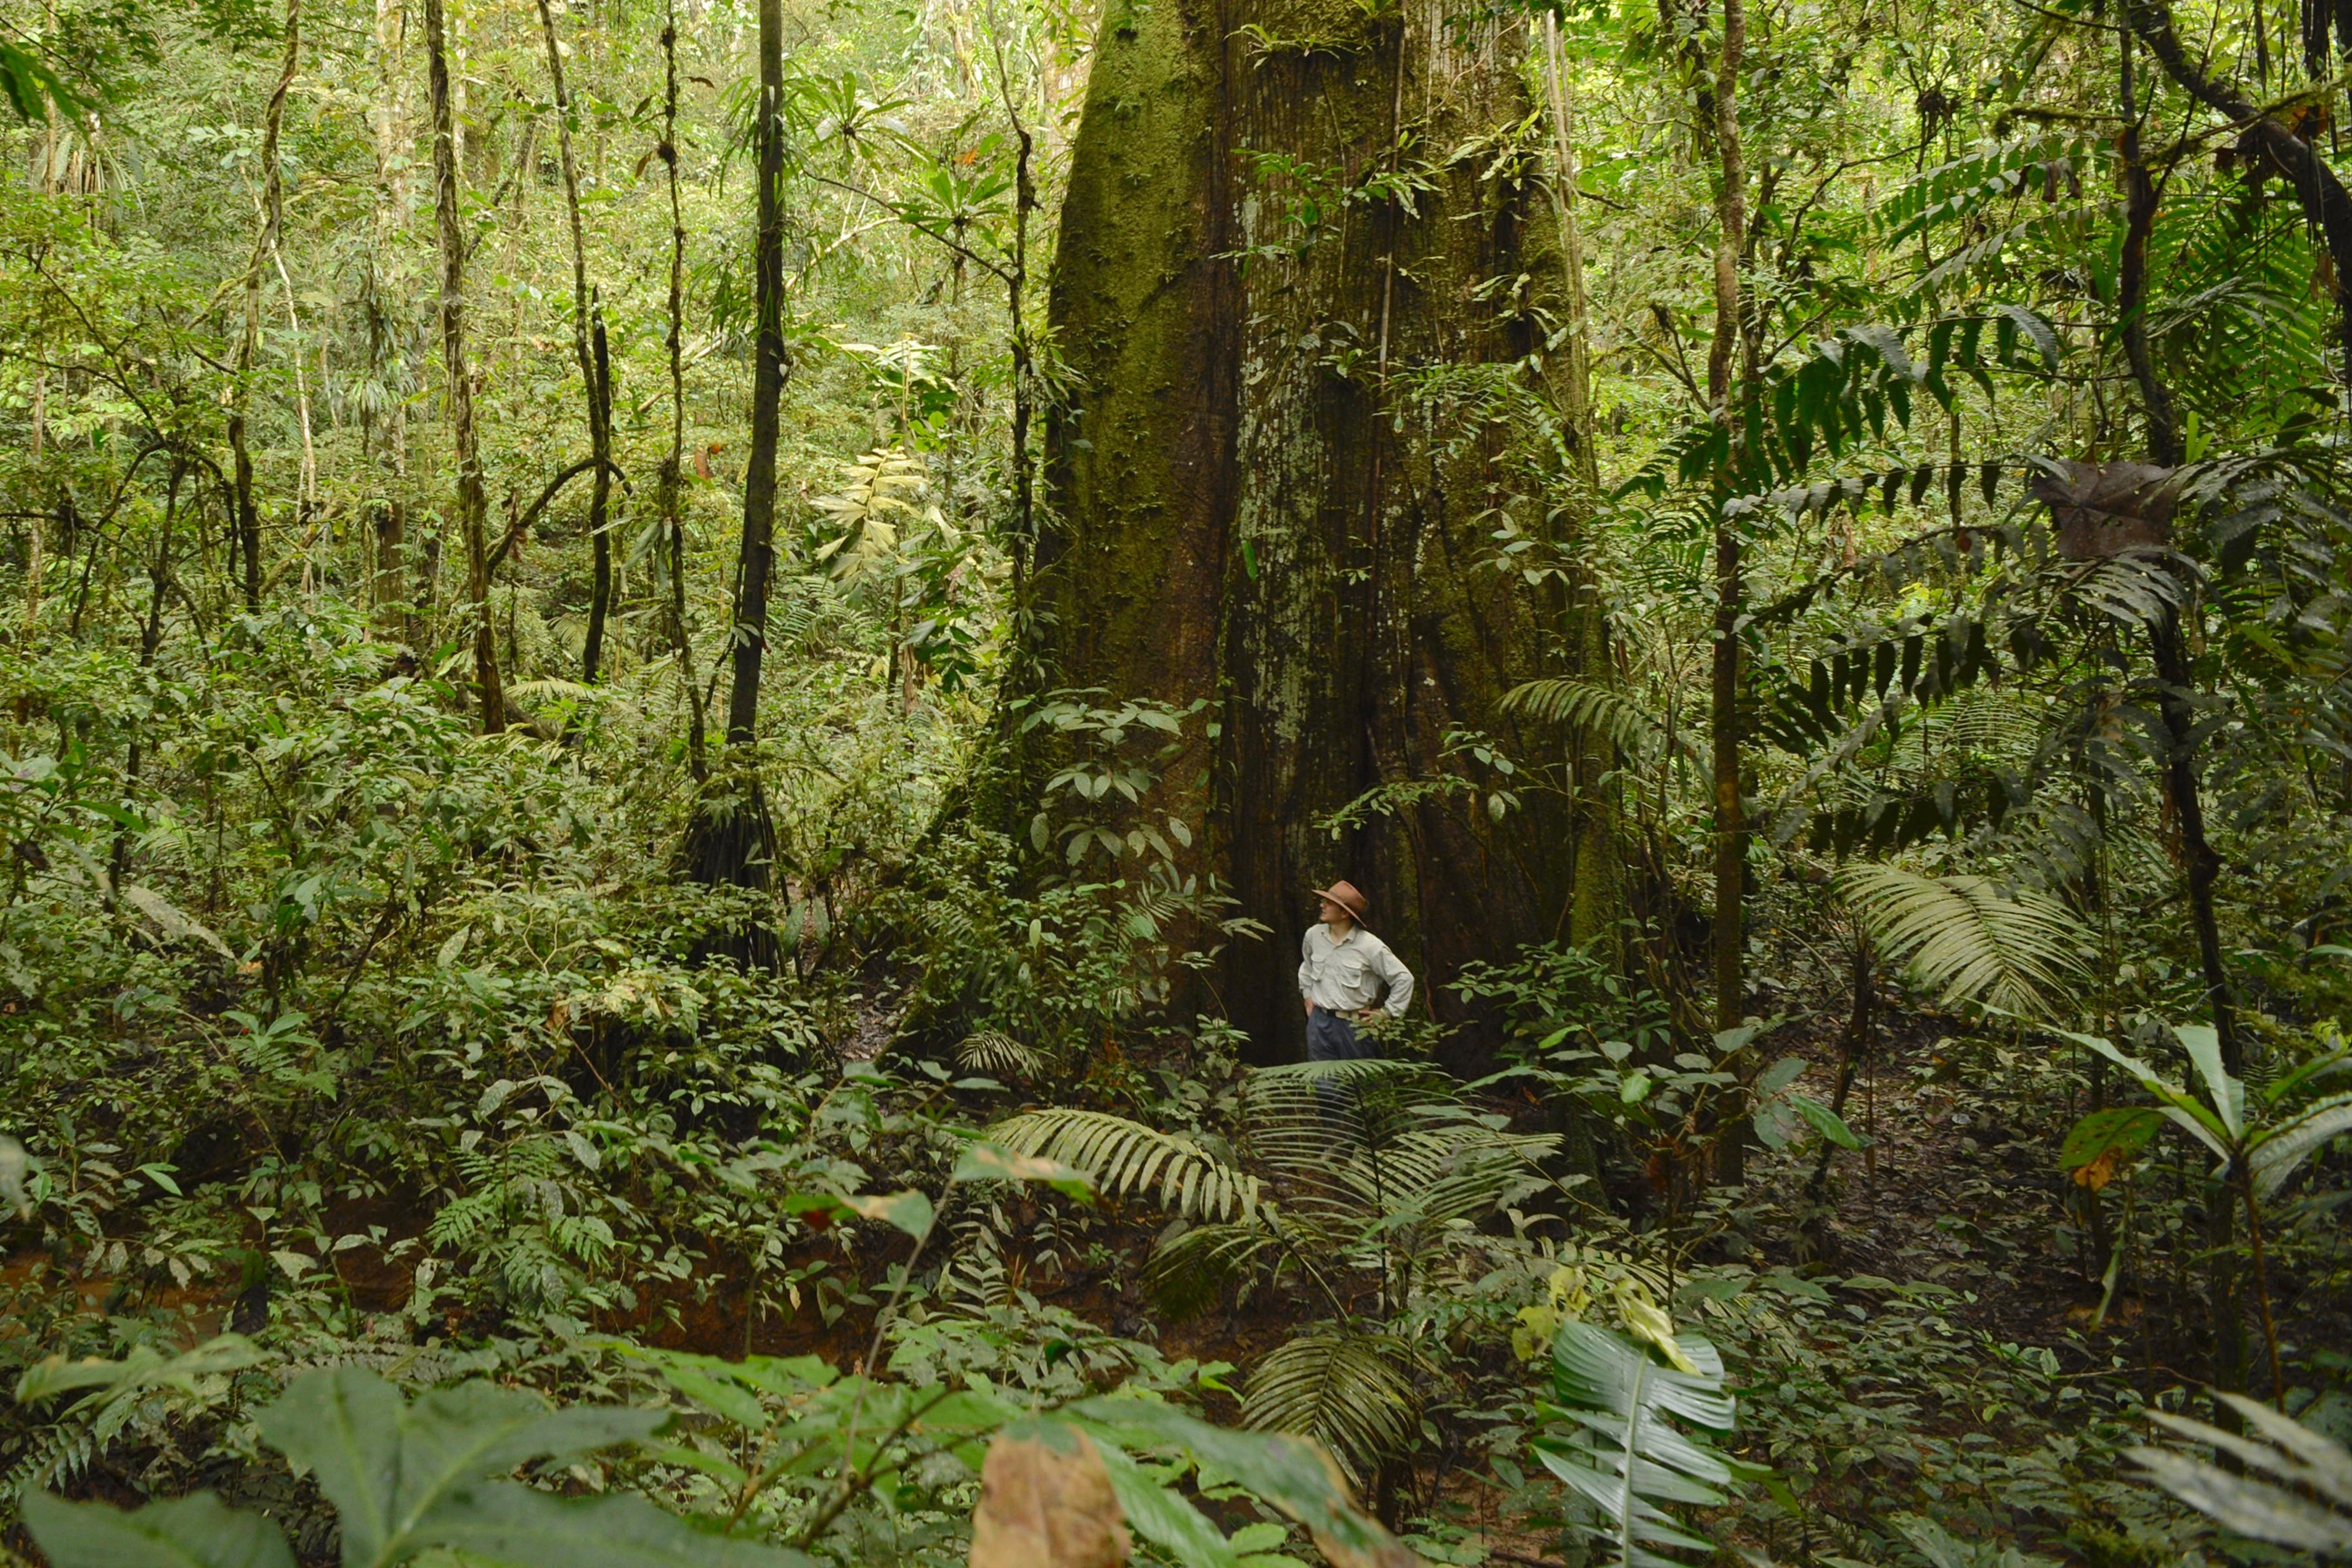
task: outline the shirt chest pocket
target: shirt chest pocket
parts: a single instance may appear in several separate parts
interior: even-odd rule
[[[1350,952],[1334,954],[1329,962],[1328,972],[1337,984],[1351,992],[1360,992],[1367,987],[1370,971],[1368,960],[1361,954]]]

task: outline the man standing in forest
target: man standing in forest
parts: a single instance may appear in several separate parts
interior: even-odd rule
[[[1402,1017],[1414,992],[1414,978],[1389,947],[1362,926],[1368,900],[1350,882],[1341,880],[1318,892],[1320,924],[1309,927],[1304,938],[1297,980],[1306,1009],[1309,1060],[1360,1059],[1376,1054],[1360,1037],[1356,1025],[1380,1016]]]

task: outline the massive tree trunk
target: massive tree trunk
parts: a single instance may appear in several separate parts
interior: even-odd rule
[[[1527,117],[1521,22],[1453,26],[1431,0],[1373,16],[1349,0],[1180,0],[1143,8],[1113,0],[1074,154],[1050,312],[1076,384],[1048,429],[1049,518],[1041,525],[1030,648],[1038,683],[1220,706],[1160,784],[1160,805],[1206,826],[1191,856],[1274,934],[1230,947],[1215,978],[1225,1008],[1267,1058],[1293,1053],[1300,1027],[1293,973],[1316,888],[1345,876],[1370,894],[1372,924],[1420,976],[1444,1018],[1453,1005],[1439,989],[1470,960],[1506,960],[1527,942],[1596,935],[1612,914],[1614,869],[1593,827],[1559,798],[1447,754],[1459,731],[1486,731],[1521,757],[1559,757],[1557,736],[1517,736],[1496,700],[1518,680],[1590,667],[1599,627],[1557,584],[1497,569],[1496,529],[1552,530],[1507,426],[1486,412],[1533,383],[1562,275],[1553,209],[1532,168],[1487,179],[1493,152],[1445,163],[1447,150]],[[1402,786],[1338,837],[1319,819],[1383,786]],[[1409,786],[1467,773],[1477,791]],[[1517,806],[1492,801],[1496,785],[1521,791]]]

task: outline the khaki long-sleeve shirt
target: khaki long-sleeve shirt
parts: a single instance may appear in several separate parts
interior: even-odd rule
[[[1360,926],[1351,926],[1344,938],[1334,941],[1328,926],[1318,923],[1309,926],[1303,941],[1298,979],[1302,997],[1328,1012],[1344,1015],[1381,1005],[1390,1016],[1402,1017],[1414,992],[1414,979],[1383,941]]]

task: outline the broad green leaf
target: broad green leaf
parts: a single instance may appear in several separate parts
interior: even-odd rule
[[[1391,1561],[1381,1553],[1402,1551],[1388,1532],[1357,1508],[1338,1469],[1329,1458],[1306,1440],[1286,1434],[1244,1432],[1213,1426],[1153,1400],[1114,1394],[1091,1398],[1066,1407],[1062,1414],[1089,1431],[1130,1447],[1183,1451],[1202,1468],[1204,1486],[1212,1476],[1235,1480],[1322,1538],[1366,1561]]]
[[[21,1500],[25,1523],[53,1568],[294,1568],[295,1561],[276,1524],[260,1515],[229,1509],[209,1491],[125,1510],[101,1503],[68,1503],[38,1490],[28,1490]]]
[[[2208,1026],[2178,1026],[2173,1030],[2206,1086],[2208,1101],[2221,1119],[2227,1134],[2233,1142],[2243,1138],[2245,1084],[2229,1074],[2221,1061],[2217,1030]]]
[[[1827,1105],[1805,1095],[1790,1095],[1790,1104],[1815,1132],[1832,1143],[1848,1150],[1860,1150],[1866,1142]]]
[[[2352,1551],[2352,1517],[2335,1513],[2283,1488],[2249,1477],[2232,1474],[2184,1454],[2146,1447],[2126,1450],[2126,1457],[2148,1471],[2164,1489],[2240,1534],[2316,1553]]]
[[[2352,1092],[2319,1100],[2288,1121],[2260,1134],[2248,1163],[2259,1195],[2267,1198],[2283,1186],[2309,1155],[2333,1138],[2352,1132]]]
[[[2062,1030],[2056,1032],[2116,1064],[2147,1091],[2163,1102],[2163,1113],[2193,1135],[2226,1163],[2232,1156],[2232,1140],[2227,1127],[2215,1113],[2195,1097],[2165,1079],[2143,1061],[2121,1052],[2107,1039]]]
[[[535,1458],[564,1458],[646,1436],[668,1418],[663,1411],[592,1406],[553,1410],[538,1395],[476,1381],[434,1391],[407,1406],[393,1385],[371,1371],[348,1367],[304,1374],[257,1417],[265,1439],[316,1475],[321,1491],[341,1511],[345,1568],[370,1568],[398,1562],[425,1545],[449,1542],[441,1529],[451,1509],[479,1513],[480,1482]]]
[[[223,956],[234,960],[236,954],[215,932],[182,910],[151,888],[128,883],[120,889],[121,898],[143,913],[168,936],[199,941]]]
[[[656,1364],[663,1377],[679,1393],[713,1414],[753,1433],[762,1432],[771,1425],[769,1415],[757,1397],[727,1376],[724,1369],[708,1369],[700,1363],[703,1358],[666,1357]]]
[[[1136,1461],[1114,1445],[1096,1445],[1126,1521],[1137,1534],[1164,1550],[1173,1561],[1186,1564],[1188,1568],[1239,1568],[1238,1557],[1221,1532],[1188,1501],[1149,1476]]]
[[[845,1196],[842,1202],[853,1212],[865,1218],[881,1220],[920,1241],[929,1235],[936,1216],[930,1199],[919,1191],[911,1189],[893,1194]]]
[[[19,1217],[29,1216],[34,1206],[27,1192],[26,1183],[35,1167],[32,1160],[21,1143],[13,1138],[0,1135],[0,1202]]]
[[[2089,1113],[2077,1121],[2065,1137],[2059,1158],[2060,1168],[2072,1171],[2090,1164],[2113,1150],[2126,1160],[2137,1153],[2164,1123],[2162,1112],[2153,1106],[2108,1107]]]
[[[54,1355],[32,1365],[20,1375],[16,1393],[16,1401],[22,1405],[76,1388],[172,1387],[193,1394],[196,1377],[229,1373],[253,1367],[274,1358],[242,1336],[226,1333],[176,1356],[166,1357],[148,1347],[138,1347],[120,1362],[92,1358],[69,1362]]]
[[[800,1552],[714,1534],[659,1509],[631,1492],[588,1498],[562,1498],[511,1481],[477,1481],[445,1492],[411,1538],[413,1547],[443,1546],[517,1568],[819,1568],[816,1560]],[[376,1559],[386,1565],[402,1559]]]

